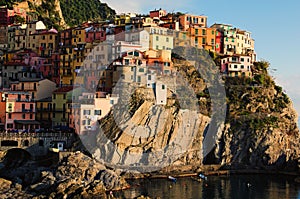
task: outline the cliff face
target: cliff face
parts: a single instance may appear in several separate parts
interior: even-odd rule
[[[254,64],[254,78],[246,78],[240,77],[223,79],[226,91],[227,113],[225,122],[216,125],[214,141],[211,145],[212,150],[203,156],[203,145],[208,125],[212,125],[210,104],[211,99],[200,75],[183,62],[174,64],[197,93],[200,111],[196,112],[183,110],[178,104],[176,98],[172,98],[172,92],[170,91],[167,105],[154,106],[154,96],[149,96],[147,88],[139,88],[132,96],[129,106],[129,115],[125,116],[124,111],[119,112],[121,105],[115,107],[108,116],[100,121],[102,133],[96,135],[92,138],[95,142],[87,147],[95,157],[113,165],[120,165],[128,168],[147,171],[139,168],[151,165],[159,169],[169,165],[174,166],[189,166],[196,168],[204,164],[218,164],[224,168],[235,169],[245,168],[253,169],[297,170],[300,145],[299,134],[297,126],[297,115],[290,100],[274,82],[267,72],[268,63],[260,62]],[[156,127],[148,131],[147,137],[140,136],[139,125]],[[176,148],[180,144],[176,142],[177,139],[188,144]],[[116,122],[116,118],[121,118],[122,123]]]
[[[256,63],[254,69],[255,75],[253,80],[237,78],[233,79],[227,79],[226,85],[228,104],[227,120],[226,125],[223,131],[218,133],[219,142],[218,140],[214,153],[207,162],[220,163],[234,168],[239,167],[264,168],[273,169],[297,169],[300,145],[299,142],[299,131],[297,127],[297,113],[293,108],[292,103],[285,93],[282,92],[282,88],[276,85],[267,72],[268,63]]]

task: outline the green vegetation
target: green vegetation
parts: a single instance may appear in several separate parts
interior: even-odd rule
[[[26,0],[0,0],[0,6],[6,6],[10,9],[12,9],[15,4],[16,3],[20,2],[24,2]]]
[[[109,7],[108,6],[108,5],[97,0],[61,0],[60,3],[63,15],[66,22],[69,26],[74,26],[80,24],[89,20],[108,20],[112,19],[115,15],[116,14],[114,10]]]
[[[18,15],[14,16],[14,22],[17,23],[24,23],[25,22],[25,18]]]

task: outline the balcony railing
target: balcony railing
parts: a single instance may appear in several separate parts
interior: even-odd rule
[[[48,112],[52,111],[52,108],[37,108],[36,111],[43,112],[43,111]]]
[[[18,99],[7,99],[7,102],[35,102],[35,100],[33,99],[20,99],[16,98]]]

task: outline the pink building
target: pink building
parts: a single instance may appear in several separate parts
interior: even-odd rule
[[[20,130],[25,130],[36,129],[40,128],[40,126],[39,122],[35,120],[35,103],[31,96],[29,92],[15,91],[8,91],[3,94],[6,101],[6,121],[5,126],[7,130],[17,129]]]
[[[89,27],[85,29],[86,33],[85,42],[90,43],[92,43],[96,41],[99,42],[105,41],[106,39],[106,34],[105,30],[101,27],[96,27],[90,26],[92,27]]]

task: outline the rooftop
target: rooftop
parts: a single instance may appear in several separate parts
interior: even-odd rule
[[[71,91],[77,87],[71,86],[65,86],[60,88],[59,88],[52,93],[66,93]]]

